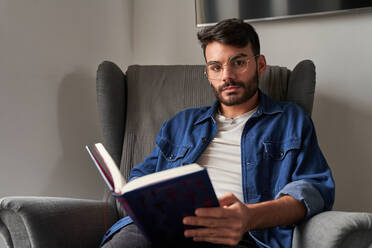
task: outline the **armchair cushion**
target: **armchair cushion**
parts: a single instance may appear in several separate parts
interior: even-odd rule
[[[98,247],[105,230],[113,224],[117,218],[115,209],[110,205],[107,205],[104,201],[84,200],[65,198],[43,197],[7,197],[0,200],[0,227],[6,243],[10,247]]]
[[[314,94],[315,90],[316,78],[315,64],[310,60],[304,60],[299,62],[292,71],[289,79],[287,92],[286,101],[296,102],[299,105],[311,116],[313,105]]]
[[[314,216],[306,222],[296,227],[294,234],[292,247],[297,248],[308,248],[312,247],[323,248],[336,248],[359,247],[369,247],[372,243],[372,213],[361,213],[332,211],[327,211]]]

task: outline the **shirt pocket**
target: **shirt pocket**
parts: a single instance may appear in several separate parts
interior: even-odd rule
[[[173,162],[180,161],[185,157],[187,153],[190,148],[189,146],[175,144],[171,143],[168,139],[164,138],[159,139],[156,144],[158,146],[162,156],[165,159],[169,162]]]
[[[270,189],[271,196],[269,197],[274,198],[279,191],[288,183],[288,179],[291,178],[291,173],[293,172],[293,168],[296,166],[297,156],[300,151],[301,147],[301,140],[296,138],[282,141],[267,141],[263,142],[264,148],[264,157],[263,166],[260,168],[264,171],[262,175],[265,180],[263,183]]]
[[[267,159],[278,161],[282,161],[290,154],[294,152],[297,152],[301,147],[301,140],[297,138],[293,139],[289,140],[276,142],[277,141],[265,141],[263,142],[264,148],[264,158]]]

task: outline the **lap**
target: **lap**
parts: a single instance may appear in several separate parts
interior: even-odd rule
[[[102,246],[102,248],[149,248],[154,247],[146,238],[137,227],[135,224],[129,224],[116,233],[115,235]],[[192,240],[185,240],[177,243],[176,247],[181,248],[181,247],[196,248],[213,248],[217,247],[219,248],[232,247],[230,246],[219,245],[208,243],[193,242]],[[257,247],[253,240],[248,239],[250,235],[246,234],[244,238],[239,244],[236,248],[251,247]],[[164,248],[169,246],[165,245]]]
[[[109,240],[101,247],[103,248],[152,248],[151,244],[134,224],[129,224],[123,228],[118,232]]]

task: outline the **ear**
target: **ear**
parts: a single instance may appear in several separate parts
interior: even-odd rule
[[[260,76],[262,76],[264,73],[266,69],[266,60],[264,55],[259,55],[258,59],[257,57],[258,74]]]

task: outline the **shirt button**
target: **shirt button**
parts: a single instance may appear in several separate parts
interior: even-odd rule
[[[174,159],[175,156],[173,154],[168,157],[170,159]]]
[[[204,137],[200,140],[204,143],[207,143],[208,139],[205,137]]]

